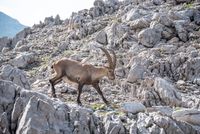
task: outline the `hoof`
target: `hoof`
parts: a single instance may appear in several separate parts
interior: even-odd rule
[[[107,106],[111,106],[110,102],[106,101],[104,102]]]
[[[82,106],[82,103],[80,102],[77,103],[79,104],[77,105]]]
[[[57,98],[56,94],[54,94],[50,95],[54,98]]]

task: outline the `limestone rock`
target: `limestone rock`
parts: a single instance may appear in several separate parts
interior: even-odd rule
[[[17,43],[19,41],[27,37],[27,34],[28,36],[31,32],[31,28],[29,27],[26,28],[20,32],[16,34],[16,36],[12,39],[12,43],[13,49],[14,47]]]
[[[116,133],[120,134],[124,134],[125,132],[124,126],[123,125],[120,119],[119,121],[119,118],[116,118],[111,115],[112,116],[107,116],[105,120],[106,120],[105,123],[105,134],[116,134]]]
[[[164,79],[158,77],[156,78],[155,79],[154,85],[155,89],[155,90],[159,95],[162,101],[164,101],[167,105],[171,105],[178,106],[181,104],[181,97],[179,93],[178,93],[176,88],[169,82]]]
[[[10,65],[7,65],[3,66],[1,71],[0,76],[1,79],[11,81],[16,84],[22,87],[22,88],[29,89],[30,89],[30,85],[28,80],[27,77],[26,73],[22,70],[19,69],[15,67],[13,67]]]
[[[174,111],[172,115],[173,118],[176,119],[180,121],[184,121],[189,123],[195,125],[199,126],[200,124],[200,111],[196,109],[182,109],[180,110]]]
[[[132,21],[140,18],[144,16],[145,15],[147,15],[147,11],[146,11],[142,9],[133,9],[129,11],[126,16],[126,20],[128,21]]]
[[[4,47],[9,47],[11,44],[11,39],[10,39],[7,37],[4,37],[0,38],[0,53]]]
[[[107,35],[105,31],[101,31],[96,37],[96,41],[101,44],[105,45],[109,44],[108,43]]]
[[[65,110],[63,109],[59,109],[59,111],[56,111],[52,104],[50,104],[47,102],[34,96],[35,97],[31,97],[24,109],[22,116],[18,119],[18,126],[16,132],[16,134],[27,133],[33,134],[36,133],[59,133],[61,132],[66,134],[68,133],[72,133],[72,130],[67,125],[69,121],[67,120],[68,116]]]
[[[144,75],[145,70],[143,66],[142,65],[134,64],[131,66],[131,68],[128,74],[127,81],[130,82],[135,82],[144,78],[143,73]]]
[[[179,21],[175,21],[175,27],[179,37],[182,41],[186,42],[188,39],[188,33],[185,28],[188,23],[188,21],[182,20],[177,20]]]
[[[139,112],[141,112],[145,111],[145,107],[142,103],[138,102],[127,102],[123,103],[121,107],[124,112],[127,112],[135,114]]]
[[[35,54],[26,52],[22,52],[24,53],[19,53],[21,54],[17,55],[17,57],[12,60],[11,59],[11,64],[19,68],[25,68],[30,64],[34,62],[36,58]]]
[[[151,28],[147,28],[147,29],[142,30],[138,35],[139,42],[146,47],[150,48],[154,46],[154,45],[160,41],[161,37],[161,33],[157,31],[156,30]]]
[[[130,24],[131,28],[135,29],[139,29],[146,28],[149,26],[150,26],[150,22],[151,20],[147,18],[143,17],[144,18],[137,19],[133,21],[130,22]]]

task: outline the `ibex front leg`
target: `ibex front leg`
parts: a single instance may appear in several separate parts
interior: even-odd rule
[[[108,105],[109,105],[109,103],[104,96],[101,90],[100,89],[99,85],[100,84],[96,83],[94,84],[93,85],[93,86],[102,98],[105,104]]]
[[[62,76],[58,77],[55,77],[49,80],[50,84],[51,84],[51,88],[52,92],[51,90],[52,93],[51,94],[53,95],[51,96],[55,98],[56,97],[55,90],[54,86],[61,81],[62,81]]]

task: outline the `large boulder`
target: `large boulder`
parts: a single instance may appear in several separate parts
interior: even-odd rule
[[[66,109],[63,107],[58,107],[58,111],[51,103],[49,103],[46,101],[35,96],[31,97],[24,109],[21,117],[19,118],[18,119],[18,123],[16,131],[16,134],[23,134],[28,133],[32,134],[49,133],[53,133],[58,134],[62,132],[63,134],[72,133],[72,129],[68,126],[69,123],[67,109]],[[63,105],[61,104],[60,104],[61,106]]]
[[[182,109],[180,110],[174,111],[172,115],[173,118],[178,120],[181,121],[187,122],[194,125],[200,126],[200,111],[196,109]]]
[[[11,82],[7,82],[7,81],[0,80],[0,92],[1,90],[0,95],[0,133],[10,134],[10,121],[11,115],[15,101],[16,95],[17,97],[17,92],[19,89],[20,88],[16,86],[16,85]]]
[[[161,32],[160,32],[153,28],[149,28],[142,30],[138,35],[138,39],[140,43],[146,47],[150,48],[154,47],[154,45],[160,41],[161,37]]]
[[[0,96],[0,133],[4,133],[8,134],[10,133],[23,134],[28,134],[26,133],[32,134],[51,133],[55,134],[90,133],[98,134],[99,133],[103,133],[103,128],[101,124],[99,119],[93,114],[91,109],[68,105],[61,101],[57,99],[52,99],[47,96],[33,91],[25,90],[11,82],[7,81],[0,80],[0,85],[1,89]]]
[[[126,15],[126,19],[127,21],[131,21],[139,19],[143,17],[149,13],[149,12],[143,9],[137,8],[135,9],[134,7],[133,9],[129,11]]]
[[[105,122],[104,128],[105,126],[105,134],[123,134],[125,133],[125,129],[123,125],[121,120],[119,118],[115,117],[112,115],[108,115],[105,119],[104,124]]]
[[[30,89],[30,85],[28,80],[27,77],[26,73],[24,71],[10,65],[4,65],[2,68],[0,75],[0,77],[1,79],[11,81],[16,84],[22,87],[22,88],[29,89]]]
[[[105,45],[109,44],[108,43],[107,35],[105,31],[101,31],[96,37],[96,41],[101,44]]]
[[[173,85],[173,84],[164,79],[160,78],[161,77],[156,77],[155,79],[154,86],[155,90],[158,94],[160,97],[160,99],[168,105],[176,106],[180,106],[181,104],[181,96],[177,91],[177,90]]]
[[[181,40],[185,42],[188,40],[188,33],[186,29],[187,25],[189,25],[189,22],[186,20],[176,20],[178,21],[174,21],[176,32],[177,30],[178,36],[180,39]]]
[[[25,52],[18,54],[12,61],[11,59],[11,63],[14,67],[15,66],[19,68],[25,68],[30,64],[34,62],[36,58],[35,54],[26,52]]]
[[[139,53],[136,57],[134,57],[132,61],[129,62],[129,63],[131,66],[130,70],[127,77],[127,81],[131,83],[133,83],[144,79],[146,70],[147,62],[145,58],[144,57],[145,52],[143,52]],[[138,51],[140,51],[139,49]],[[137,49],[136,50],[137,52]]]
[[[126,102],[122,104],[121,108],[124,112],[131,113],[135,114],[140,112],[144,112],[146,107],[141,103],[139,102]]]
[[[28,27],[18,33],[16,35],[12,40],[12,45],[13,49],[14,47],[17,43],[19,41],[27,37],[27,35],[31,34],[31,29],[32,28]]]
[[[10,39],[7,37],[4,37],[0,38],[0,53],[4,47],[9,47],[11,44],[11,39]]]
[[[143,17],[141,18],[140,18],[130,22],[130,25],[132,29],[140,29],[149,27],[150,25],[151,20],[149,18]]]

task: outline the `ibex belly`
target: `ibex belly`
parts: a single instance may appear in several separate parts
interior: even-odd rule
[[[65,81],[69,81],[77,83],[83,83],[85,84],[89,82],[87,81],[91,78],[88,78],[88,74],[87,70],[86,70],[82,67],[72,67],[74,68],[69,68],[65,70],[65,76],[63,77],[67,77],[63,79],[68,79]]]
[[[63,81],[71,85],[73,85],[77,83],[75,82],[74,82],[70,80],[69,80],[67,76],[64,76],[62,79]]]

